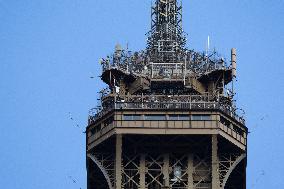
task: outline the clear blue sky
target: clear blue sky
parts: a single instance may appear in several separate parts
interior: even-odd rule
[[[85,153],[85,139],[82,132],[87,122],[88,110],[96,105],[97,92],[104,85],[98,78],[90,80],[90,76],[98,76],[100,72],[99,59],[113,51],[115,44],[119,42],[125,47],[128,41],[130,49],[139,50],[145,47],[145,33],[149,30],[150,20],[150,0],[38,0],[0,0],[0,168],[0,189],[73,189],[86,188]],[[219,52],[228,57],[232,46],[238,48],[238,67],[237,98],[239,106],[246,110],[247,124],[252,132],[249,136],[248,181],[248,188],[263,189],[271,188],[278,189],[283,188],[284,152],[283,148],[284,132],[283,118],[284,74],[283,68],[284,30],[284,0],[252,0],[248,1],[234,0],[184,0],[184,29],[189,35],[188,46],[197,50],[204,50],[208,34],[211,36],[211,43]],[[68,176],[72,176],[78,182],[74,185]],[[72,113],[74,121],[70,120],[68,112]],[[77,122],[82,128],[76,128]]]

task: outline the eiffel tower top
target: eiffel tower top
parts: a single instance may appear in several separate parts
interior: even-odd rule
[[[224,111],[229,112],[238,121],[244,124],[244,119],[236,114],[237,108],[234,103],[234,90],[232,82],[236,76],[236,50],[232,49],[230,62],[221,56],[215,51],[197,52],[186,48],[186,39],[185,34],[182,28],[182,4],[181,0],[156,0],[151,9],[151,28],[148,34],[147,46],[145,50],[136,52],[132,52],[127,48],[117,45],[113,54],[101,59],[102,71],[101,79],[108,85],[107,89],[101,91],[101,105],[94,117],[94,119],[102,115],[115,107],[120,107],[121,104],[134,103],[143,104],[141,99],[149,98],[148,101],[153,101],[161,104],[170,102],[177,103],[196,101],[196,94],[200,102],[213,103],[213,107],[219,107]],[[175,96],[168,101],[168,96]],[[179,99],[182,95],[183,99]]]

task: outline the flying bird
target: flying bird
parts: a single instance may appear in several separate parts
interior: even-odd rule
[[[71,112],[69,112],[69,116],[70,120],[73,120],[71,121],[75,122],[74,118],[72,116]],[[81,128],[79,124],[77,123],[75,123],[75,125],[77,128]],[[83,132],[84,134],[84,131]],[[85,133],[86,133],[86,132],[85,131]]]
[[[267,114],[259,119],[262,121],[264,120],[269,117],[268,116],[268,115]]]
[[[263,121],[269,117],[269,115],[267,114],[263,115],[265,116],[260,117],[259,121]],[[253,131],[251,131],[248,133],[254,132],[257,128],[261,126],[260,123],[257,123],[254,127]]]
[[[76,180],[71,177],[73,176],[68,176],[68,177],[75,185],[76,181]]]
[[[260,173],[253,184],[252,183],[252,188],[256,187],[255,186],[261,178],[261,177],[265,175],[265,171],[263,170],[261,170]]]

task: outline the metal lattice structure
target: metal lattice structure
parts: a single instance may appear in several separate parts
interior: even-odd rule
[[[151,23],[151,28],[148,39],[147,44],[147,54],[152,62],[166,63],[172,62],[174,63],[182,61],[185,53],[185,49],[184,47],[186,43],[186,39],[184,33],[182,29],[182,8],[181,3],[177,0],[167,0],[163,1],[156,1],[154,6],[151,7],[151,18],[152,16]]]
[[[100,91],[99,106],[90,110],[87,131],[87,146],[86,150],[87,156],[88,189],[246,189],[246,174],[247,130],[245,123],[244,115],[239,113],[234,100],[233,81],[236,76],[236,50],[232,49],[230,63],[215,51],[197,52],[186,48],[186,39],[182,27],[182,5],[180,0],[156,0],[151,9],[151,29],[148,35],[147,45],[146,49],[138,52],[132,52],[117,45],[113,54],[101,59],[102,71],[101,79],[109,86]]]

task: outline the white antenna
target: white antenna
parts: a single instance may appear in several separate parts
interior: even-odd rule
[[[209,35],[208,35],[206,47],[206,63],[208,63],[208,59],[210,47],[210,39]]]
[[[208,35],[206,46],[206,56],[208,56],[210,48],[210,36]]]
[[[210,36],[208,35],[207,48],[209,52],[210,49]]]

